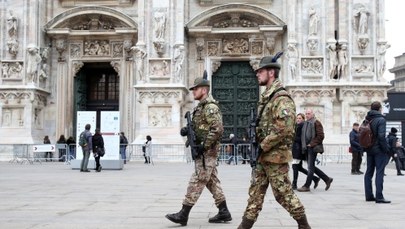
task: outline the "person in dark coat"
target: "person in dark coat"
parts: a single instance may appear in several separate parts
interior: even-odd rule
[[[367,113],[366,120],[371,121],[370,127],[376,142],[369,148],[365,149],[367,153],[367,169],[365,173],[364,178],[365,197],[366,201],[374,201],[377,203],[391,203],[391,201],[385,199],[383,193],[384,174],[387,158],[390,152],[388,144],[385,137],[386,129],[386,122],[385,118],[382,114],[382,106],[380,102],[376,101],[371,104],[371,110]],[[375,172],[376,173],[375,182],[375,195],[373,194],[372,181]]]
[[[299,172],[303,172],[306,176],[308,173],[307,169],[303,168],[302,164],[306,157],[304,152],[302,149],[301,139],[302,129],[305,119],[305,115],[302,113],[298,113],[296,119],[296,128],[294,141],[292,150],[293,162],[292,161],[293,177],[292,186],[295,191],[297,188],[297,183]],[[314,189],[318,186],[320,179],[320,178],[314,175],[313,177],[314,185]]]
[[[362,164],[363,149],[360,145],[359,140],[359,122],[358,124],[357,122],[353,124],[353,128],[349,135],[350,140],[350,144],[352,156],[351,167],[351,174],[354,175],[358,175],[365,174],[360,170],[361,162]]]
[[[387,165],[389,162],[390,157],[392,157],[392,159],[395,163],[396,168],[398,177],[399,176],[403,176],[403,174],[401,172],[401,164],[398,155],[397,150],[397,146],[398,138],[396,134],[398,130],[396,128],[392,127],[391,130],[387,136],[387,141],[389,145],[390,149],[390,154],[388,159],[387,160]]]
[[[100,164],[100,155],[99,151],[102,150],[104,150],[104,143],[103,138],[100,132],[100,130],[101,129],[97,128],[95,129],[95,133],[92,138],[93,150],[93,154],[96,162],[96,166],[95,170],[98,172],[100,172],[102,168],[102,167]]]

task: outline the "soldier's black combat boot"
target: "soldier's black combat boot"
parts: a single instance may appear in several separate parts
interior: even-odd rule
[[[300,218],[296,220],[298,224],[298,229],[311,229],[310,225],[309,225],[305,214],[304,216],[303,216]]]
[[[218,206],[219,211],[218,214],[213,217],[209,218],[209,223],[220,223],[225,222],[233,220],[232,219],[231,215],[227,207],[226,202],[227,201],[222,201]]]
[[[166,218],[175,223],[181,224],[182,226],[186,226],[187,224],[189,214],[192,207],[192,206],[183,205],[182,209],[177,213],[169,214],[166,215]]]
[[[247,217],[243,217],[242,220],[241,224],[239,225],[237,229],[251,229],[253,227],[254,221],[246,218]]]

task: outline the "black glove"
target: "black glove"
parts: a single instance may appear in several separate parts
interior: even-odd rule
[[[183,127],[184,128],[181,128],[180,133],[181,137],[182,135],[183,137],[188,135],[188,128],[187,127]]]

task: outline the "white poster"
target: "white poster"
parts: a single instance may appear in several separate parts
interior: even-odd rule
[[[119,140],[120,124],[119,115],[119,111],[102,111],[101,114],[101,120],[100,118],[101,125],[100,130],[103,137],[105,150],[105,154],[103,158],[103,160],[120,160],[121,158],[119,152],[119,147],[120,143]]]
[[[91,127],[90,131],[93,135],[96,127],[96,112],[94,111],[78,111],[77,113],[77,117],[76,136],[76,159],[78,160],[82,160],[83,156],[82,150],[80,146],[78,145],[80,133],[84,131],[85,129],[85,125],[90,123]],[[94,156],[93,158],[91,154],[90,159],[94,160]]]

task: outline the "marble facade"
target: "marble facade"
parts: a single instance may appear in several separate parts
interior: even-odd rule
[[[184,124],[184,113],[196,106],[187,88],[207,69],[210,78],[223,61],[248,61],[255,70],[261,57],[283,51],[281,79],[294,98],[299,112],[303,112],[307,107],[313,108],[326,129],[326,143],[345,143],[353,122],[362,120],[372,100],[384,101],[390,85],[381,77],[385,70],[385,50],[390,46],[385,39],[384,20],[384,0],[359,0],[347,1],[321,0],[251,1],[199,0],[195,1],[177,0],[58,0],[32,0],[1,3],[1,30],[0,125],[0,144],[23,143],[41,143],[44,135],[49,135],[53,143],[59,135],[72,136],[74,127],[73,79],[86,62],[109,62],[120,78],[120,100],[121,128],[132,143],[143,143],[146,135],[154,136],[154,143],[183,143],[184,139],[179,136],[179,130]]]

